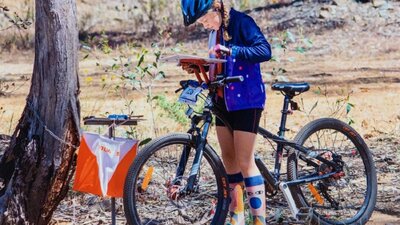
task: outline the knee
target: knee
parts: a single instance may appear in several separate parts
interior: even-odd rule
[[[228,160],[232,162],[235,161],[236,161],[236,159],[235,155],[233,151],[222,151],[222,157],[224,160]]]
[[[242,172],[248,171],[254,169],[256,166],[255,162],[253,161],[255,160],[249,159],[239,159],[241,158],[237,159],[237,163],[238,163],[240,168]]]

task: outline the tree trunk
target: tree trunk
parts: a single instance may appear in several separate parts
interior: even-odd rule
[[[54,211],[62,199],[66,196],[74,166],[74,156],[75,146],[79,145],[79,120],[80,122],[78,95],[79,90],[78,71],[78,34],[76,18],[76,7],[75,0],[36,0],[35,45],[35,60],[30,91],[25,108],[11,140],[10,146],[0,160],[0,224],[48,224]]]

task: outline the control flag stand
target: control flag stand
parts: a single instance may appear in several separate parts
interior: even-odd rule
[[[137,125],[139,121],[144,121],[143,116],[132,116],[128,117],[127,115],[117,115],[113,114],[113,115],[108,116],[108,118],[98,118],[93,116],[87,117],[84,118],[84,125],[105,125],[109,126],[108,133],[108,137],[111,139],[115,139],[115,127],[120,126],[135,126]],[[116,225],[116,204],[115,197],[111,197],[111,213],[112,225]]]

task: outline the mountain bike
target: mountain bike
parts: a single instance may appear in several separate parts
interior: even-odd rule
[[[361,136],[349,125],[336,119],[328,118],[317,119],[304,126],[292,141],[285,139],[287,115],[299,108],[293,97],[309,90],[309,83],[274,83],[272,89],[283,93],[284,99],[279,131],[276,135],[260,127],[257,133],[268,140],[276,143],[274,168],[271,172],[263,162],[262,157],[256,156],[256,164],[264,179],[268,206],[270,203],[269,199],[280,195],[284,200],[279,207],[287,207],[290,212],[286,217],[274,215],[267,217],[268,224],[321,224],[325,225],[336,224],[365,224],[369,219],[374,209],[377,192],[377,181],[375,168],[371,153]],[[214,103],[217,89],[242,80],[242,76],[228,77],[218,77],[213,81],[208,80],[204,67],[207,63],[203,61],[190,60],[200,69],[195,71],[197,79],[180,81],[181,101],[190,104],[186,114],[191,121],[191,126],[187,133],[173,133],[154,139],[141,150],[130,167],[124,187],[124,209],[128,223],[136,225],[153,224],[204,224],[221,225],[225,223],[230,201],[227,177],[223,164],[213,147],[207,142],[207,138],[213,115],[226,122],[218,105]],[[204,99],[204,107],[197,113],[190,105],[195,103],[200,99]],[[287,158],[286,173],[283,173],[282,164],[283,158]]]

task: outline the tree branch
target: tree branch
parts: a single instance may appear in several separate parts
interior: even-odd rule
[[[244,13],[248,14],[254,12],[264,11],[266,10],[275,9],[279,8],[286,7],[293,5],[295,3],[299,2],[303,2],[303,0],[293,0],[293,1],[285,3],[280,3],[272,4],[260,7],[257,7],[253,9],[245,10]]]

